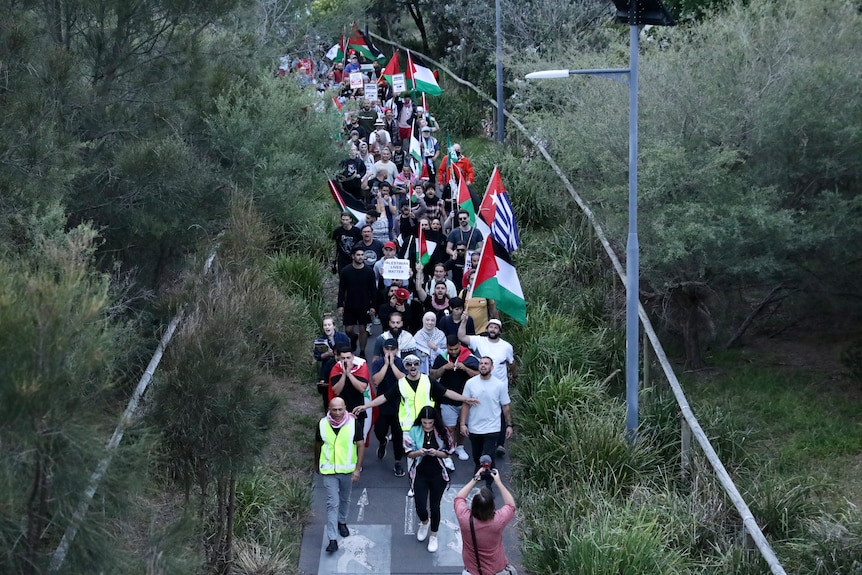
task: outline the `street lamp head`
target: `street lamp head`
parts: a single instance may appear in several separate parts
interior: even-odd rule
[[[663,5],[661,0],[613,0],[615,6],[617,11],[616,18],[617,22],[628,24],[635,26],[651,25],[660,26],[674,26],[676,23],[673,17]]]
[[[548,79],[567,78],[570,74],[569,70],[564,69],[562,70],[549,70],[539,71],[533,72],[526,74],[525,79]]]

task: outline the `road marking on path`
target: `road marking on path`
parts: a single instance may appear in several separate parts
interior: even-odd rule
[[[415,520],[417,519],[414,508],[413,498],[405,496],[404,519],[404,535],[410,535],[414,534]]]
[[[357,516],[357,522],[361,522],[364,520],[365,508],[369,503],[367,488],[363,488],[362,493],[358,500],[357,505],[359,509]]]
[[[359,528],[350,528],[350,536],[338,540],[339,550],[331,554],[326,553],[324,543],[328,542],[326,535],[326,526],[324,526],[319,562],[318,575],[368,574],[373,575],[389,575],[391,571],[391,541],[392,533],[390,525],[363,525]]]

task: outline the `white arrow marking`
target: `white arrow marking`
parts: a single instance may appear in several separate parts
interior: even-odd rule
[[[367,488],[364,488],[360,497],[357,503],[359,507],[359,511],[357,517],[357,522],[362,522],[364,519],[364,509],[369,503],[367,492]]]

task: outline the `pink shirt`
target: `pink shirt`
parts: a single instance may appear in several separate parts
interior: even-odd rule
[[[503,570],[508,563],[502,541],[503,530],[512,519],[515,512],[515,507],[507,503],[495,512],[494,518],[490,521],[473,520],[476,539],[479,549],[479,556],[484,574],[493,574]],[[465,499],[457,496],[454,501],[454,507],[461,531],[462,543],[462,558],[465,570],[474,575],[478,575],[479,571],[477,566],[470,526],[470,510]]]

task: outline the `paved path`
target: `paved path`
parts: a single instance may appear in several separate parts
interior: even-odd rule
[[[372,437],[366,456],[360,481],[354,484],[348,521],[351,534],[348,538],[339,538],[339,550],[331,555],[324,552],[328,539],[325,534],[325,492],[319,475],[315,475],[313,483],[312,516],[303,533],[299,565],[300,571],[308,575],[363,574],[386,575],[428,574],[461,574],[463,567],[461,556],[461,533],[456,522],[453,507],[454,496],[469,479],[473,468],[472,460],[462,461],[455,458],[456,471],[450,473],[451,482],[441,504],[442,518],[439,534],[439,550],[435,553],[429,553],[426,548],[427,542],[417,542],[415,534],[419,520],[415,511],[413,499],[407,497],[409,477],[396,478],[393,473],[394,462],[391,447],[382,461],[376,458],[377,439]],[[510,523],[505,533],[504,542],[508,559],[523,573],[520,565],[521,555],[515,531]],[[498,464],[505,480],[509,477],[508,458],[503,458]],[[501,503],[499,493],[495,493],[498,507]]]

